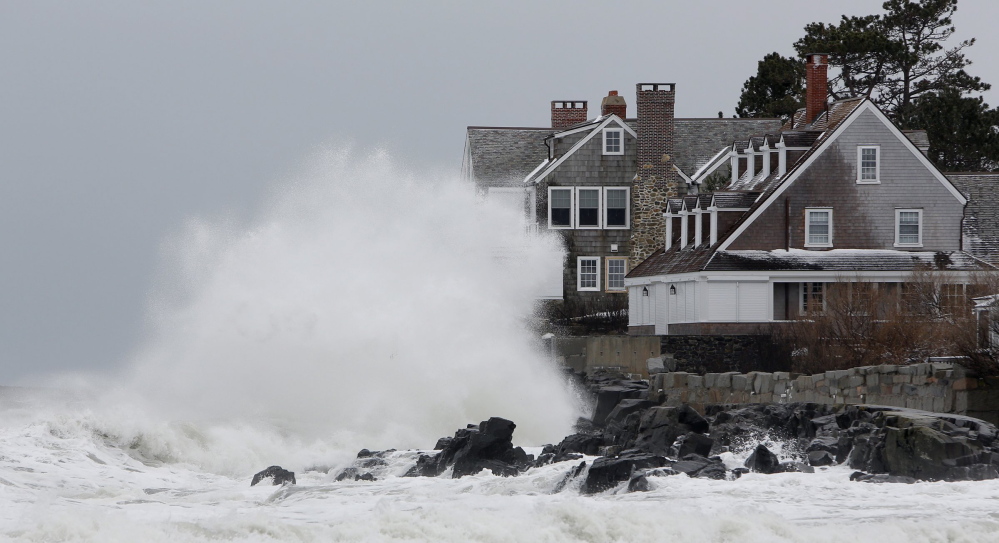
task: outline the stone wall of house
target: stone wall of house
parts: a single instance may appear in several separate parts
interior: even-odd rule
[[[746,371],[753,369],[779,370],[787,368],[769,336],[757,335],[666,335],[661,337],[661,351],[672,355],[676,370],[691,373]]]
[[[999,424],[999,377],[978,378],[959,365],[935,362],[903,366],[883,365],[831,371],[813,375],[798,375],[785,372],[709,373],[702,376],[684,372],[658,373],[651,379],[649,399],[668,406],[678,406],[685,403],[701,411],[708,405],[727,404],[810,402],[835,405],[854,404],[884,405],[971,416]]]

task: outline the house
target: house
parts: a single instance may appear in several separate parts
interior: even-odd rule
[[[524,206],[530,225],[562,236],[566,251],[562,289],[566,312],[576,314],[627,307],[626,273],[665,242],[662,209],[669,198],[698,192],[698,188],[711,172],[705,167],[717,161],[718,149],[732,141],[756,133],[779,130],[778,119],[674,118],[675,85],[668,82],[636,85],[636,118],[627,117],[627,102],[614,90],[601,101],[600,115],[590,119],[587,100],[561,100],[551,102],[551,126],[543,128],[469,126],[467,130],[462,175],[488,197]]]
[[[994,207],[969,221],[964,211],[969,198],[927,159],[925,133],[900,131],[871,101],[862,98],[826,103],[827,55],[813,54],[806,57],[807,77],[806,106],[781,128],[730,141],[704,168],[703,176],[728,161],[730,173],[729,185],[710,194],[671,197],[663,207],[665,243],[626,276],[629,301],[629,332],[636,334],[677,335],[744,335],[761,333],[761,326],[824,311],[829,283],[844,281],[897,290],[915,270],[932,269],[957,286],[968,281],[970,274],[996,269],[983,258],[999,246],[986,232],[996,220]],[[968,231],[971,224],[983,227],[973,248]]]

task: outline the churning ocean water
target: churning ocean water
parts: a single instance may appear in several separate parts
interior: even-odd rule
[[[401,478],[422,450],[463,426],[497,416],[517,422],[514,443],[529,448],[560,441],[587,407],[535,346],[528,318],[538,289],[559,278],[563,256],[558,243],[541,235],[525,235],[520,211],[496,206],[461,182],[409,173],[379,151],[363,157],[344,149],[325,149],[304,164],[251,220],[193,218],[163,244],[163,270],[149,300],[147,332],[133,356],[118,372],[53,379],[45,389],[0,389],[0,538],[29,541],[229,541],[740,542],[936,542],[999,541],[999,481],[882,485],[851,483],[847,467],[835,467],[812,474],[746,475],[735,481],[691,480],[684,475],[651,479],[652,492],[626,494],[619,489],[584,497],[571,485],[559,494],[552,490],[574,463],[545,466],[511,479],[484,474],[461,478]],[[396,449],[373,481],[334,481],[361,448]],[[296,486],[249,486],[252,475],[272,464],[297,472]],[[739,466],[748,452],[725,453],[730,467]]]

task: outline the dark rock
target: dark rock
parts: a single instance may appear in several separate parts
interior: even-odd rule
[[[254,475],[251,482],[251,486],[254,486],[263,480],[269,478],[273,478],[273,485],[280,485],[288,483],[292,484],[296,484],[295,474],[293,472],[285,470],[279,466],[271,466]]]
[[[603,426],[610,414],[621,401],[627,399],[636,399],[640,395],[641,389],[631,386],[614,385],[599,388],[596,393],[597,397],[597,401],[594,413],[592,419],[593,424],[597,426]]]
[[[645,474],[643,473],[634,475],[629,481],[628,488],[628,492],[647,492],[651,490],[651,486]]]
[[[366,449],[362,449],[362,450],[358,452],[356,458],[367,458],[373,456],[373,454],[370,450]]]
[[[676,411],[677,422],[686,427],[688,431],[702,434],[708,432],[710,426],[708,421],[689,405],[685,404]]]
[[[696,478],[705,478],[719,480],[726,480],[728,472],[723,463],[719,461],[720,462],[713,462],[696,472]]]
[[[828,451],[820,450],[816,450],[807,453],[807,458],[809,466],[828,466],[835,463],[835,459]]]
[[[435,445],[434,450],[444,450],[450,446],[454,438],[445,436],[447,437],[442,437],[438,439],[437,443]]]
[[[574,468],[568,471],[565,475],[555,486],[552,492],[554,493],[558,493],[565,489],[568,484],[582,474],[586,467],[586,462],[584,461],[579,464]]]
[[[760,473],[769,474],[778,473],[782,471],[779,458],[762,444],[759,444],[751,455],[747,459],[744,465],[752,471]]]
[[[662,467],[667,464],[667,460],[662,456],[645,454],[637,454],[612,458],[602,457],[595,460],[589,469],[581,490],[585,494],[591,494],[604,491],[615,486],[619,483],[630,479],[635,470]]]
[[[730,471],[733,475],[733,478],[737,478],[741,477],[741,475],[745,474],[750,473],[750,470],[746,468],[742,467],[743,468],[736,468]]]
[[[679,448],[678,455],[682,457],[692,453],[705,457],[709,456],[714,443],[712,439],[704,435],[695,433],[690,433],[685,436],[682,443]]]
[[[578,453],[592,456],[598,454],[600,447],[604,445],[604,438],[600,435],[584,434],[581,433],[568,436],[563,439],[556,448],[556,455],[560,455],[568,453]]]
[[[605,419],[605,424],[617,421],[623,421],[629,415],[636,412],[644,410],[655,405],[655,403],[647,400],[635,399],[624,399],[619,402],[607,416]]]

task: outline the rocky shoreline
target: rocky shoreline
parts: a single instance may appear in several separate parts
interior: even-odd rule
[[[703,415],[688,405],[669,408],[649,399],[649,383],[611,374],[599,374],[583,380],[596,401],[592,418],[578,420],[574,433],[557,444],[546,445],[537,457],[513,445],[514,422],[497,417],[457,430],[453,436],[438,439],[434,454],[421,454],[405,477],[438,477],[450,469],[453,479],[487,470],[498,476],[510,477],[547,464],[568,463],[565,476],[552,491],[560,492],[576,479],[583,494],[600,493],[627,483],[627,491],[650,490],[649,478],[678,475],[731,481],[746,473],[812,472],[818,467],[844,464],[857,471],[850,478],[861,483],[981,480],[999,478],[999,444],[996,426],[976,418],[894,407],[870,405],[835,406],[801,402],[781,404],[723,405],[707,406]],[[336,480],[374,480],[373,469],[386,464],[382,457],[394,451],[361,451],[353,464],[337,473]],[[729,470],[718,455],[733,450],[754,450],[742,467]],[[782,462],[763,442],[783,441],[785,454],[791,449],[794,461]]]

